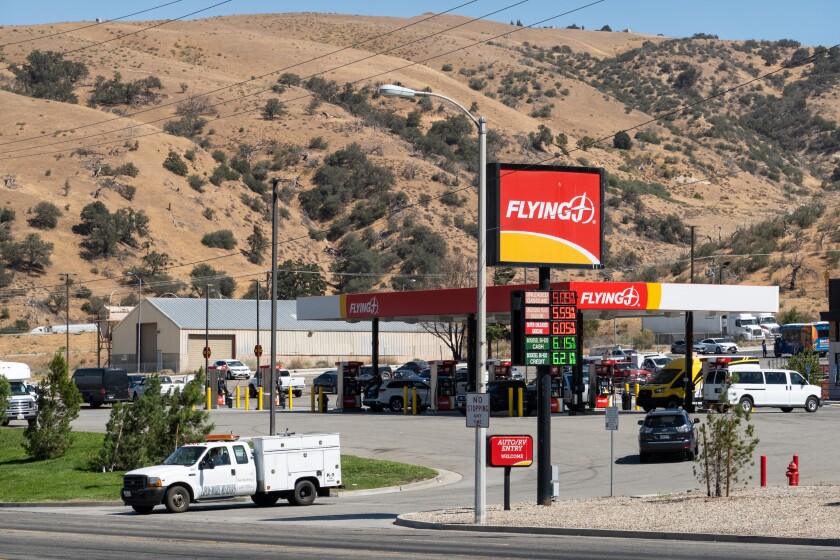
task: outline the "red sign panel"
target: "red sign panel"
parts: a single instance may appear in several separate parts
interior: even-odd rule
[[[550,334],[550,322],[546,321],[525,321],[525,335],[546,335]]]
[[[531,466],[533,459],[533,441],[531,436],[527,435],[505,435],[503,436],[490,436],[487,438],[488,450],[487,455],[489,466],[494,467],[526,467]]]
[[[606,175],[602,168],[505,164],[488,165],[488,231],[493,233],[488,238],[488,265],[536,265],[581,268],[601,268],[602,250],[603,195]]]

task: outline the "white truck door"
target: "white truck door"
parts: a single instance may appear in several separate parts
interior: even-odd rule
[[[227,497],[234,496],[236,488],[235,467],[232,463],[230,450],[226,444],[210,448],[199,464],[212,464],[213,468],[200,468],[199,480],[201,488],[200,498],[205,499]]]
[[[790,377],[789,394],[790,398],[789,402],[789,406],[801,407],[805,405],[806,398],[811,395],[812,386],[808,384],[803,376],[799,373],[795,371],[789,371],[787,372]]]
[[[257,485],[255,464],[249,446],[245,444],[234,444],[232,447],[234,459],[235,476],[236,484],[236,495],[250,495],[255,493]]]
[[[769,406],[779,406],[783,407],[789,405],[790,394],[787,376],[784,371],[769,371],[764,371],[766,383],[766,404]]]

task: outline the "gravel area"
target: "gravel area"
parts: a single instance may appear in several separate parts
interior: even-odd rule
[[[510,511],[504,511],[501,506],[488,506],[486,513],[487,525],[631,530],[646,531],[674,531],[738,535],[814,538],[836,538],[840,532],[840,486],[821,485],[817,486],[750,488],[739,489],[726,498],[712,498],[694,493],[688,493],[634,497],[623,497],[571,500],[561,500],[549,507],[523,503],[512,504]],[[407,519],[456,525],[471,525],[475,521],[472,507],[415,513],[401,516]]]

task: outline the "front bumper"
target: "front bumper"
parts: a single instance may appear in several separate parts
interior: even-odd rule
[[[151,488],[138,489],[134,488],[122,488],[120,495],[123,502],[128,506],[152,506],[162,504],[166,490],[164,487],[153,487]]]
[[[659,440],[640,440],[639,443],[640,452],[645,453],[651,453],[682,452],[691,450],[694,447],[690,438],[681,438],[682,439]]]

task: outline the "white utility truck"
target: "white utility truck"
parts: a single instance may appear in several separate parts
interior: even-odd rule
[[[331,488],[342,488],[339,433],[297,435],[288,433],[279,435],[238,439],[235,435],[208,436],[205,442],[185,445],[175,451],[159,465],[129,471],[123,476],[122,501],[140,514],[149,514],[156,505],[164,504],[171,513],[186,512],[191,503],[247,496],[258,506],[272,506],[282,497],[294,505],[311,505],[317,496],[329,496]]]
[[[11,386],[11,395],[6,413],[5,425],[14,420],[22,420],[34,423],[38,415],[38,409],[37,394],[34,385],[30,384],[31,372],[28,364],[12,362],[0,362],[0,376],[5,376]]]

